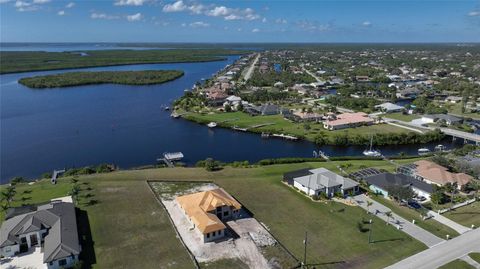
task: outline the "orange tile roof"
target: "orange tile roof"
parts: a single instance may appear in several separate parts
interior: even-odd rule
[[[204,234],[220,230],[227,228],[218,217],[213,213],[208,212],[214,210],[218,207],[223,206],[231,206],[237,209],[241,209],[241,204],[239,203],[222,188],[180,196],[176,198],[176,200],[193,222],[198,229]]]
[[[471,181],[473,177],[464,173],[453,173],[449,172],[447,168],[430,161],[424,160],[419,161],[415,162],[417,174],[424,178],[428,180],[436,183],[442,185],[449,183],[456,183],[460,186],[464,185]]]

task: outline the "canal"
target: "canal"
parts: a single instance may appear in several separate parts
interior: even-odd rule
[[[0,179],[3,184],[15,176],[34,178],[45,172],[50,172],[54,169],[76,167],[106,163],[113,163],[122,168],[128,168],[154,164],[157,157],[168,151],[182,151],[185,155],[185,162],[192,166],[196,161],[211,157],[222,161],[247,160],[254,162],[266,158],[289,157],[311,157],[314,150],[320,149],[331,156],[361,155],[365,146],[332,147],[328,146],[318,147],[312,143],[304,141],[295,142],[278,139],[262,139],[259,134],[242,133],[220,128],[210,129],[205,126],[179,119],[174,119],[161,107],[170,103],[180,96],[196,82],[211,75],[234,61],[237,57],[232,55],[224,61],[200,63],[158,64],[90,68],[81,70],[156,70],[175,69],[184,70],[185,75],[179,79],[160,85],[136,86],[104,84],[45,90],[32,90],[17,83],[18,79],[31,76],[75,71],[77,70],[63,70],[0,75],[0,118],[1,122],[0,135],[1,150]],[[386,155],[395,155],[401,152],[408,154],[416,154],[419,144],[405,146],[387,146],[378,148]],[[439,142],[452,148],[450,138]],[[437,143],[424,145],[432,149]]]

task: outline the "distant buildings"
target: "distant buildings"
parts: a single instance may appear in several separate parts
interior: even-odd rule
[[[340,114],[335,117],[335,119],[331,119],[324,121],[324,128],[330,130],[335,130],[356,127],[366,125],[370,125],[374,123],[373,119],[369,118],[367,114],[363,112],[359,112],[355,113],[346,113]]]
[[[405,110],[405,108],[401,106],[388,102],[387,103],[379,104],[381,105],[376,105],[375,108],[383,112],[388,113],[400,112],[404,110]]]
[[[176,198],[177,204],[181,207],[189,221],[193,224],[195,229],[201,236],[204,243],[214,241],[225,236],[226,227],[223,221],[234,219],[239,216],[239,212],[242,206],[222,188],[180,196]]]

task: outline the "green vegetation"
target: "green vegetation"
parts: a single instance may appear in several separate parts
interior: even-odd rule
[[[83,85],[98,84],[108,83],[132,85],[140,85],[159,84],[174,80],[184,75],[183,71],[171,70],[146,70],[144,71],[109,71],[87,72],[70,72],[58,74],[23,78],[19,79],[19,83],[31,88],[46,88],[67,87]]]
[[[368,145],[373,134],[373,144],[378,145],[422,143],[439,140],[445,136],[437,131],[428,132],[422,135],[399,127],[383,124],[379,124],[339,130],[331,131],[324,129],[322,123],[314,123],[308,124],[309,128],[305,128],[306,124],[294,122],[287,120],[281,115],[259,116],[251,116],[242,112],[218,113],[203,113],[186,112],[182,117],[188,120],[204,124],[211,122],[217,122],[218,126],[228,128],[235,126],[245,128],[260,124],[264,124],[268,123],[271,125],[249,129],[248,131],[255,132],[282,133],[309,140],[320,145],[326,144],[331,145]]]
[[[84,55],[80,52],[13,52],[4,51],[0,55],[0,74],[9,73],[33,71],[77,68],[120,65],[139,64],[167,63],[182,62],[202,62],[223,60],[225,55],[236,55],[246,53],[247,51],[219,49],[173,49],[171,50],[105,50],[83,51]]]
[[[480,253],[476,252],[474,253],[470,253],[468,254],[470,257],[471,258],[477,262],[480,263]]]
[[[457,259],[440,267],[437,269],[474,269],[476,268],[472,266],[463,260]]]
[[[422,228],[443,239],[448,235],[452,238],[460,235],[454,230],[449,227],[442,224],[433,219],[422,220],[426,212],[419,211],[402,206],[395,202],[384,198],[380,196],[372,195],[371,198],[380,203],[383,204],[389,208],[396,214],[400,216],[409,221],[415,220],[416,225]]]
[[[270,72],[262,73],[258,72],[254,72],[251,78],[248,82],[248,85],[255,86],[259,87],[272,86],[277,82],[283,82],[285,86],[290,87],[298,83],[311,83],[317,81],[313,77],[305,73],[300,74],[296,74],[292,72],[282,72],[268,71]]]
[[[390,113],[382,115],[383,117],[388,118],[394,119],[402,121],[409,122],[416,119],[420,118],[420,116],[413,114],[414,115],[404,114],[400,112],[396,113]]]
[[[368,244],[368,234],[358,230],[357,223],[368,216],[363,209],[332,202],[313,202],[300,193],[281,182],[282,174],[288,171],[309,167],[324,167],[339,173],[337,166],[346,163],[333,161],[326,163],[309,163],[265,166],[254,168],[235,168],[227,167],[217,172],[208,172],[201,168],[150,169],[87,175],[78,177],[78,184],[82,189],[79,194],[79,207],[87,211],[95,247],[96,261],[93,268],[110,268],[125,267],[138,268],[167,267],[172,264],[177,268],[192,268],[192,263],[180,242],[176,237],[165,211],[155,199],[147,184],[145,179],[170,180],[211,180],[228,191],[253,213],[258,220],[266,225],[275,236],[297,257],[302,257],[304,246],[302,242],[305,231],[309,234],[308,255],[308,263],[320,263],[339,262],[350,268],[381,268],[427,248],[424,245],[391,226],[376,218],[373,223],[372,244]],[[57,185],[50,184],[48,180],[39,181],[32,185],[18,184],[14,205],[22,205],[21,197],[27,194],[30,198],[27,203],[36,203],[66,195],[72,186],[69,178],[61,178]],[[393,171],[394,167],[391,163],[381,160],[375,161],[351,160],[348,170],[354,170],[366,166]],[[92,189],[88,192],[99,201],[93,205],[87,205],[83,196],[87,187]]]
[[[476,228],[480,228],[480,202],[477,201],[469,205],[458,208],[454,210],[448,212],[444,214],[444,216],[451,219],[456,222],[461,224],[467,227],[471,227],[472,223]]]

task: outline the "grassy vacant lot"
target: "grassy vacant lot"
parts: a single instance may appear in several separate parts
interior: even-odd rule
[[[441,238],[445,239],[447,234],[451,238],[459,235],[456,231],[448,227],[433,219],[429,219],[424,221],[421,216],[420,212],[417,211],[404,206],[401,206],[397,203],[379,196],[372,195],[372,198],[388,207],[395,213],[409,221],[415,220],[415,223],[420,227]]]
[[[283,184],[280,180],[284,172],[307,167],[325,167],[339,173],[336,166],[345,162],[328,162],[279,165],[251,168],[228,168],[215,172],[208,172],[199,168],[154,169],[118,172],[85,176],[78,178],[83,190],[80,193],[80,207],[88,212],[96,256],[95,268],[191,268],[192,264],[174,232],[164,211],[154,198],[145,181],[149,179],[170,180],[211,180],[228,191],[253,213],[256,218],[267,226],[270,230],[297,258],[303,256],[303,238],[306,230],[309,236],[308,253],[308,262],[323,264],[322,268],[382,268],[420,251],[426,249],[424,245],[378,219],[374,219],[372,234],[373,244],[368,243],[368,232],[358,230],[358,223],[367,217],[364,210],[332,202],[313,202],[295,190]],[[31,203],[46,201],[51,198],[66,195],[71,187],[70,179],[60,179],[59,184],[53,186],[47,181],[41,181],[32,185],[22,184],[17,187],[16,205],[21,204],[21,196],[30,197],[26,202]],[[386,161],[361,161],[349,161],[352,165],[349,169],[354,170],[364,165],[390,170],[394,167]],[[88,199],[97,199],[97,204],[88,205]],[[229,260],[220,263],[229,264]]]
[[[446,108],[447,108],[448,112],[453,114],[458,115],[469,118],[480,119],[480,112],[472,113],[467,109],[465,113],[462,113],[462,103],[452,104],[454,103],[446,103],[442,105]]]
[[[59,74],[21,78],[18,82],[30,88],[45,88],[66,87],[82,85],[98,84],[107,83],[133,85],[140,85],[159,84],[174,80],[180,77],[184,74],[183,71],[171,70],[147,70],[143,71],[110,71],[88,72],[70,72]]]
[[[471,258],[479,263],[480,263],[480,253],[469,253],[470,258]]]
[[[365,126],[341,130],[329,131],[323,128],[321,123],[309,123],[309,129],[306,129],[304,123],[295,123],[284,119],[282,115],[260,116],[251,116],[245,113],[239,112],[202,114],[190,112],[182,116],[186,119],[201,123],[216,122],[223,127],[230,127],[235,126],[245,128],[260,124],[264,124],[271,123],[272,125],[262,127],[249,130],[255,132],[271,132],[288,134],[301,137],[305,137],[307,140],[314,141],[315,137],[320,134],[328,138],[332,139],[335,135],[344,134],[350,135],[369,136],[372,134],[406,133],[410,132],[405,129],[385,124],[379,125]]]
[[[462,260],[458,259],[455,260],[438,268],[439,269],[475,269],[475,268],[466,262]]]
[[[476,202],[471,204],[463,207],[458,208],[452,211],[445,213],[444,216],[449,218],[456,222],[457,222],[467,227],[469,227],[473,224],[476,228],[480,227],[480,202]]]
[[[174,49],[170,50],[111,50],[81,51],[88,55],[83,56],[78,52],[2,52],[0,56],[0,74],[9,73],[33,71],[63,69],[90,67],[135,64],[164,63],[183,62],[200,62],[222,60],[224,59],[223,55],[235,55],[245,53],[247,51],[217,49]]]
[[[420,116],[416,115],[412,115],[404,114],[400,112],[396,113],[392,113],[384,114],[382,116],[386,118],[396,119],[397,120],[409,122],[416,119],[420,118]]]

